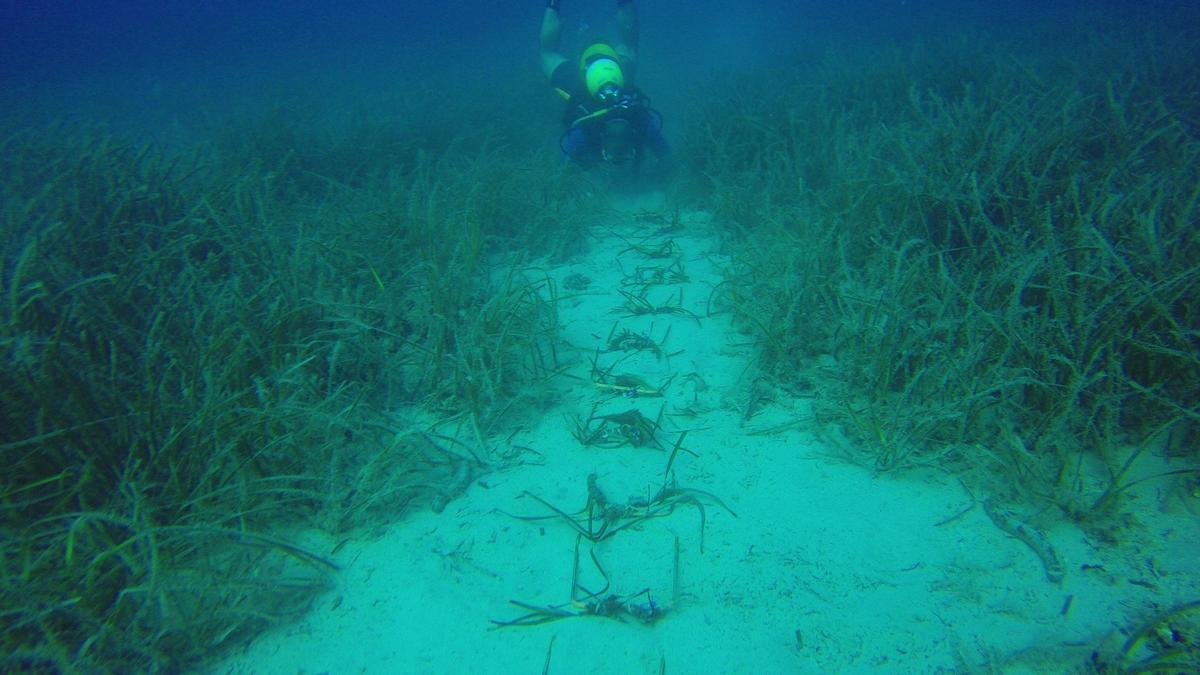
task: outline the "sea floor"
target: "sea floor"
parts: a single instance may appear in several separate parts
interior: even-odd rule
[[[1121,545],[1101,544],[1066,521],[1042,533],[1062,560],[1063,578],[1055,583],[1030,546],[1000,529],[959,479],[937,470],[875,476],[823,440],[806,399],[777,396],[746,420],[754,345],[721,314],[708,317],[707,305],[725,264],[704,212],[683,213],[677,230],[650,237],[668,221],[625,213],[596,233],[588,254],[548,272],[558,281],[560,318],[567,344],[559,357],[576,365],[558,381],[548,410],[502,443],[512,461],[478,478],[440,513],[411,513],[382,534],[350,540],[334,556],[343,566],[335,590],[318,600],[304,621],[274,629],[210,671],[214,673],[820,673],[1081,672],[1094,650],[1113,650],[1138,619],[1179,602],[1195,600],[1200,581],[1200,521],[1147,481],[1128,494],[1129,521]],[[672,465],[672,511],[637,523],[637,505],[611,521],[630,525],[593,544],[550,507],[576,514],[598,490],[610,506],[656,502],[673,448],[686,430]],[[595,415],[617,415],[636,410],[649,420],[663,416],[656,440],[616,447],[583,446],[573,435],[575,420]],[[645,298],[656,306],[673,302],[691,313],[626,316],[621,288],[633,293],[638,268],[670,264],[632,246],[660,246],[671,240],[688,280],[648,287]],[[637,373],[651,390],[672,377],[663,397],[595,387],[592,360],[609,375]],[[625,329],[662,343],[662,353],[605,351],[610,337]],[[569,616],[533,626],[499,626],[534,611],[511,601]],[[635,439],[636,432],[613,421],[606,440]]]

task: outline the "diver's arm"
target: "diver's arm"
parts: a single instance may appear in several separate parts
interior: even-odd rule
[[[619,43],[618,52],[630,60],[636,60],[639,39],[638,16],[633,0],[617,0],[617,16]]]
[[[557,67],[567,60],[560,52],[561,30],[561,23],[558,12],[559,0],[547,0],[546,7],[543,17],[540,34],[540,50],[542,69],[546,77],[550,78]]]

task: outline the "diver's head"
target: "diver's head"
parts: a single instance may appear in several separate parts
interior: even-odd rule
[[[619,117],[615,117],[603,121],[602,155],[605,162],[616,165],[622,165],[634,162],[637,157],[637,134],[629,120]]]
[[[625,85],[625,79],[619,63],[619,56],[612,47],[604,43],[596,43],[584,50],[580,60],[580,68],[589,94],[594,98],[602,102],[601,93],[608,94],[614,91],[619,92]]]

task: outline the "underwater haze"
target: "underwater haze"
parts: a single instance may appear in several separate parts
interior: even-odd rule
[[[321,92],[335,98],[402,87],[413,77],[450,89],[465,86],[484,114],[499,98],[534,95],[538,81],[537,32],[543,6],[538,2],[401,2],[389,3],[251,2],[81,2],[5,2],[0,12],[4,32],[0,66],[9,110],[35,110],[47,116],[80,116],[122,125],[191,125],[199,111],[220,116],[221,110]],[[643,85],[675,115],[686,112],[689,91],[717,71],[776,67],[781,58],[834,44],[930,39],[949,32],[984,31],[996,35],[1037,25],[1047,32],[1085,30],[1090,16],[1133,26],[1146,22],[1192,23],[1194,3],[1159,0],[1151,2],[929,2],[925,1],[708,3],[668,0],[642,3]],[[566,48],[591,35],[613,39],[615,25],[611,2],[567,2],[563,8]]]
[[[0,0],[0,608],[0,672],[59,673],[1071,673],[1200,672],[1200,3],[1192,1],[631,0],[482,0],[405,2]],[[588,46],[637,41],[636,64],[608,51],[576,68]]]

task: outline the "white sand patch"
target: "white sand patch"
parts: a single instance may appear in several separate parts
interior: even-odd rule
[[[351,541],[334,556],[344,565],[337,591],[320,600],[305,621],[266,634],[213,673],[541,673],[552,640],[549,673],[660,673],[749,673],[954,672],[966,666],[1049,673],[1080,665],[1107,632],[1128,625],[1129,609],[1188,600],[1199,584],[1200,530],[1196,518],[1177,510],[1164,512],[1151,484],[1135,491],[1137,546],[1099,550],[1067,523],[1047,533],[1063,560],[1067,576],[1061,585],[1050,583],[1031,549],[997,529],[978,505],[948,523],[939,524],[971,507],[973,499],[951,475],[936,472],[879,477],[839,459],[838,452],[816,439],[806,400],[775,399],[747,423],[743,418],[753,346],[721,316],[706,317],[707,302],[725,263],[717,253],[703,213],[684,213],[681,230],[640,241],[660,225],[623,218],[597,236],[589,255],[551,272],[560,285],[563,338],[574,348],[572,376],[556,382],[555,408],[505,442],[534,449],[525,463],[483,476],[442,513],[412,513],[377,539]],[[576,534],[561,518],[526,523],[508,515],[549,515],[547,508],[522,493],[530,492],[567,512],[585,506],[589,473],[614,504],[654,494],[662,485],[668,449],[685,429],[688,437],[674,464],[675,484],[717,495],[737,516],[705,500],[704,552],[700,551],[700,512],[690,505],[621,532],[593,547],[615,594],[629,596],[645,589],[666,614],[652,625],[587,616],[534,626],[497,628],[490,620],[512,620],[527,612],[509,600],[579,612],[569,602]],[[634,372],[655,385],[673,378],[665,397],[620,397],[591,386],[591,362],[615,324],[660,340],[670,330],[661,358],[645,352],[626,356],[612,373]],[[623,316],[622,279],[641,265],[666,264],[628,249],[632,243],[660,244],[669,237],[678,247],[688,282],[649,287],[645,298],[656,305],[677,300],[700,321],[683,315]],[[653,420],[665,403],[659,447],[584,447],[570,434],[574,417],[638,410]],[[605,584],[582,542],[578,582],[593,591]],[[585,290],[566,290],[562,284],[573,273],[591,279]],[[601,368],[627,355],[601,353]],[[675,539],[679,540],[678,588],[675,576]]]

